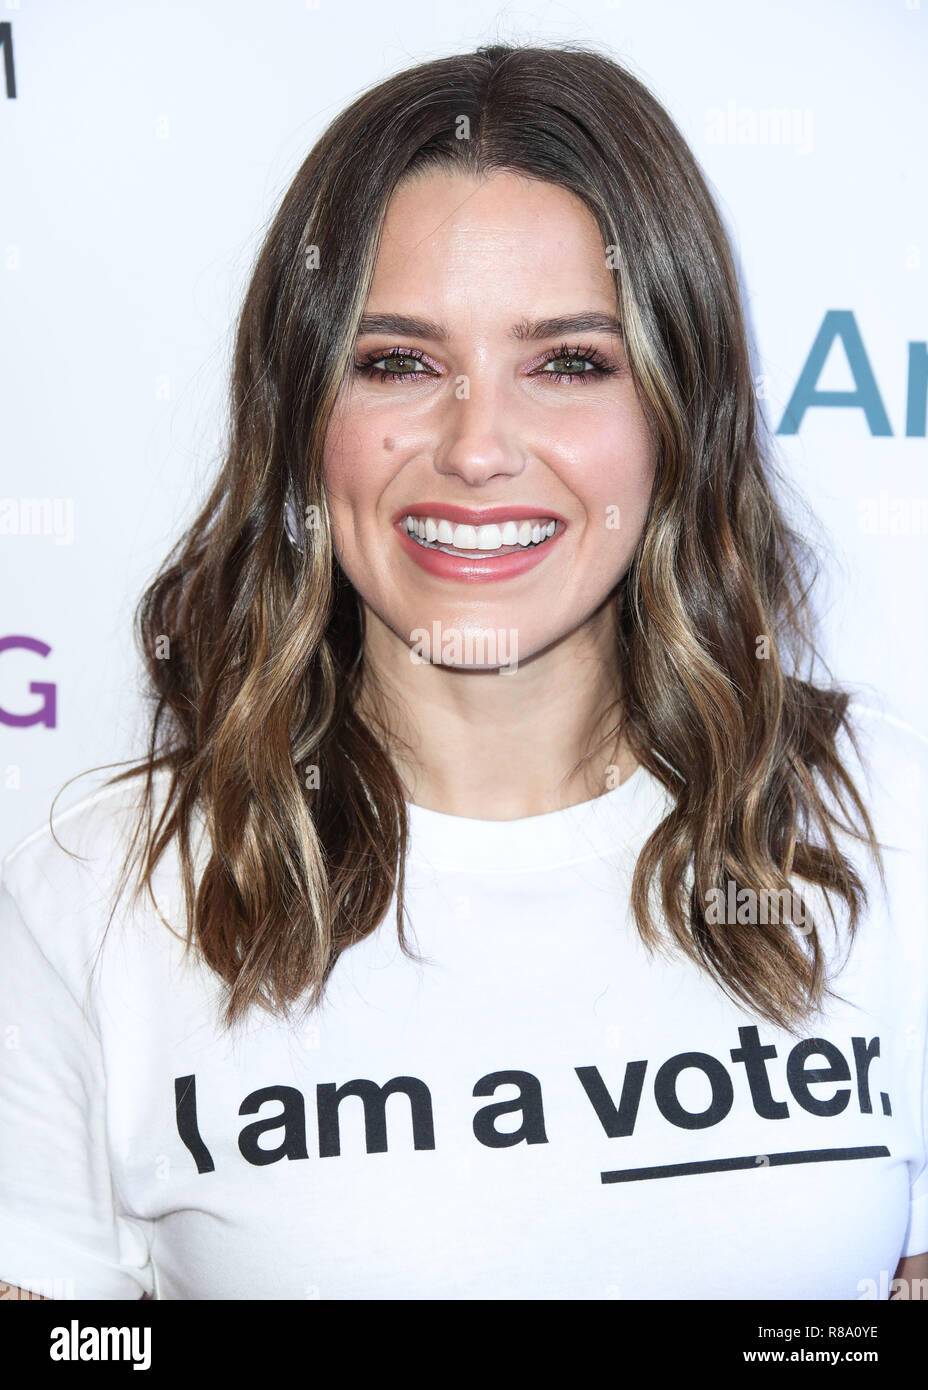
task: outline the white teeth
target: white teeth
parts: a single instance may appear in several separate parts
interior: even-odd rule
[[[456,550],[490,552],[505,547],[538,545],[555,534],[557,526],[556,520],[539,523],[528,520],[518,522],[511,520],[500,525],[489,524],[476,527],[465,524],[454,525],[445,519],[407,515],[404,522],[407,532],[425,544],[452,547]]]
[[[452,544],[453,548],[469,550],[478,548],[477,537],[477,530],[473,526],[461,524],[454,529]]]

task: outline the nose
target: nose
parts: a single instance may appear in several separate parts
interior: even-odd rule
[[[472,378],[462,377],[454,393],[444,401],[435,444],[434,465],[438,474],[458,477],[470,486],[482,486],[497,477],[516,476],[525,468],[525,452],[519,441],[515,405],[502,388],[483,381],[478,384]]]

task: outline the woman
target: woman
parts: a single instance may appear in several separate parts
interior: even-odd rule
[[[144,597],[138,623],[155,702],[148,757],[55,823],[22,844],[3,865],[4,1020],[21,1041],[5,1053],[1,1274],[25,1289],[81,1298],[855,1298],[905,1292],[900,1280],[928,1273],[928,1181],[921,1117],[928,970],[914,782],[899,779],[921,752],[884,720],[853,716],[847,693],[813,681],[804,546],[783,520],[764,456],[730,248],[700,171],[666,112],[624,69],[586,48],[493,47],[411,68],[363,95],[332,123],[299,171],[267,236],[243,308],[235,356],[228,460],[205,507]]]

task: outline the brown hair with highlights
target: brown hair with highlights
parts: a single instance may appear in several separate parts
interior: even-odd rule
[[[755,893],[788,891],[797,877],[845,900],[851,937],[867,892],[834,836],[840,826],[880,854],[864,803],[837,751],[842,729],[854,740],[847,692],[812,681],[816,655],[808,599],[813,550],[788,524],[773,492],[775,469],[759,418],[731,249],[711,195],[687,144],[661,105],[627,69],[581,43],[545,47],[496,45],[426,63],[393,76],[355,99],[325,130],[290,185],[261,248],[237,326],[226,459],[204,506],[141,599],[136,622],[153,702],[147,755],[110,782],[145,776],[142,808],[123,871],[135,860],[139,893],[172,842],[181,856],[187,940],[225,983],[224,1021],[230,1027],[254,1005],[288,1017],[292,1006],[316,1007],[339,955],[382,923],[396,891],[396,926],[405,952],[403,887],[408,825],[403,786],[387,750],[386,729],[358,710],[364,637],[360,605],[335,556],[320,464],[332,403],[350,371],[387,205],[400,180],[426,168],[481,175],[502,169],[560,185],[580,198],[597,219],[615,281],[629,364],[656,441],[657,467],[648,517],[633,562],[614,593],[623,684],[616,721],[636,757],[673,794],[673,808],[643,846],[631,888],[639,934],[652,950],[661,940],[651,898],[655,886],[669,940],[753,1012],[791,1030],[830,993],[819,929],[707,921],[707,894],[731,880]],[[197,879],[190,847],[196,807],[208,831],[209,854]],[[284,524],[288,501],[300,519],[313,507],[319,522],[294,546]],[[170,774],[156,817],[153,773]],[[306,765],[318,768],[319,787],[306,787]],[[162,637],[170,638],[170,659],[155,655]],[[769,655],[758,660],[757,638],[769,638]]]

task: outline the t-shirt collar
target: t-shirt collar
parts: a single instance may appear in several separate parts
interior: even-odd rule
[[[640,764],[624,782],[596,798],[560,810],[513,820],[486,820],[449,815],[406,802],[410,832],[410,853],[413,861],[422,858],[434,867],[461,871],[549,869],[597,857],[637,840],[656,825],[655,813],[669,795],[664,786]]]

